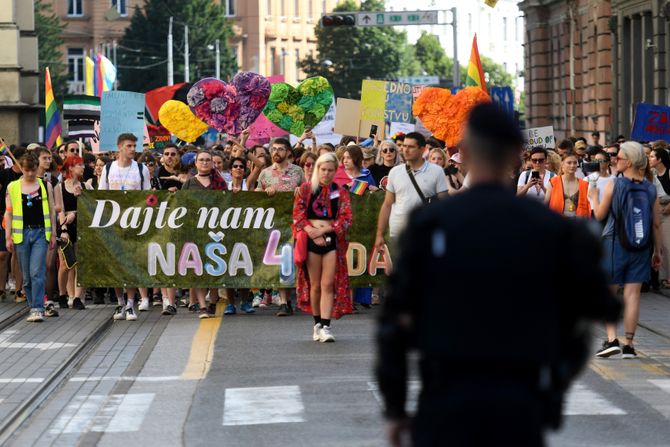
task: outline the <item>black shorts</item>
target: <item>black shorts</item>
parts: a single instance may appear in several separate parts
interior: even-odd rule
[[[320,246],[315,243],[312,239],[308,238],[308,252],[311,252],[315,254],[322,255],[326,254],[332,251],[336,250],[336,237],[335,233],[329,233],[324,235],[325,238],[330,238],[330,243],[328,243],[324,246]]]

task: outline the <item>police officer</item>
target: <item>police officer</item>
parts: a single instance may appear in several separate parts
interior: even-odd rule
[[[463,193],[415,210],[401,238],[399,256],[390,279],[390,292],[381,314],[378,335],[378,361],[376,372],[385,405],[390,443],[398,446],[410,432],[415,446],[464,445],[543,445],[545,428],[559,428],[563,394],[587,360],[590,343],[586,321],[616,321],[622,306],[608,290],[605,275],[599,268],[599,243],[582,224],[568,221],[536,201],[516,196],[506,187],[509,169],[518,165],[523,141],[520,132],[506,114],[493,105],[479,105],[470,115],[463,146],[472,186]],[[419,354],[419,369],[422,385],[417,412],[411,423],[405,411],[408,352],[414,348]]]

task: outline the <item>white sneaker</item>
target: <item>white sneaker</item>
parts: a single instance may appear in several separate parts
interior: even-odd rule
[[[314,325],[313,330],[313,340],[315,341],[319,341],[320,339],[320,331],[322,327],[321,323],[318,323]]]
[[[138,309],[142,312],[147,311],[148,311],[150,306],[149,299],[147,298],[142,298]]]
[[[27,319],[28,322],[43,322],[44,320],[43,312],[35,310],[31,310],[28,318]]]
[[[331,326],[324,326],[320,329],[319,334],[319,341],[323,343],[328,342],[334,342],[335,340],[331,332],[330,327]]]
[[[163,298],[162,301],[162,310],[164,311],[166,310],[168,305],[169,305],[169,302],[167,298]]]
[[[125,320],[126,318],[126,312],[124,306],[117,306],[116,308],[113,317],[114,320]]]
[[[126,317],[125,315],[126,322],[127,321],[136,321],[137,319],[137,315],[134,310],[133,307],[127,307],[125,310]]]
[[[262,299],[263,298],[259,295],[256,296],[255,295],[252,301],[252,306],[253,308],[257,308],[261,306]]]

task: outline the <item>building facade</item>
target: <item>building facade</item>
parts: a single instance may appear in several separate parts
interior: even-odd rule
[[[18,144],[38,141],[38,114],[43,111],[43,105],[39,104],[38,89],[38,43],[35,31],[34,12],[34,5],[32,0],[17,1],[13,0],[0,0],[0,68],[0,124],[0,136],[9,144]]]

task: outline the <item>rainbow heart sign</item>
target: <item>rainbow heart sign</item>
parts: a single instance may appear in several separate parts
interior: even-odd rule
[[[323,118],[332,104],[333,98],[333,90],[328,80],[323,77],[318,76],[305,79],[296,88],[283,82],[273,84],[271,94],[263,112],[267,119],[279,127],[297,136],[301,136],[306,128],[314,128]]]
[[[237,135],[250,126],[258,117],[267,103],[271,92],[271,84],[266,78],[258,74],[249,72],[239,72],[229,84],[215,78],[205,78],[195,83],[187,94],[187,103],[195,115],[217,131],[233,135]]]

